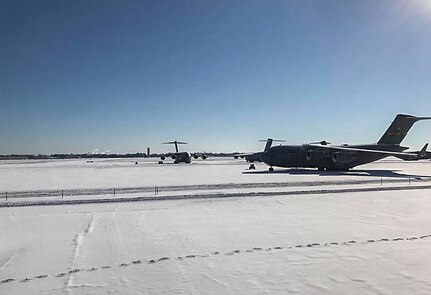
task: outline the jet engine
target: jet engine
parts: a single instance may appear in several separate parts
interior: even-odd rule
[[[161,156],[161,158],[160,156],[161,160],[165,160],[165,156]]]
[[[173,155],[172,154],[171,159],[175,160],[175,155]]]
[[[201,155],[201,157],[204,161],[207,157],[206,155]]]
[[[310,150],[306,152],[306,157],[309,162],[311,161],[315,162],[316,161],[321,161],[326,159],[330,157],[330,154],[326,151],[318,151]]]
[[[194,155],[193,156],[194,159],[198,159],[198,155],[196,154]]]
[[[332,155],[332,161],[337,164],[348,164],[356,160],[357,159],[357,155],[356,153],[346,152],[334,152]]]

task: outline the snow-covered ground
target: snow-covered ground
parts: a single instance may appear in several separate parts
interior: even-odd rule
[[[366,165],[348,173],[320,172],[304,169],[279,169],[269,174],[263,164],[256,164],[256,171],[248,171],[244,161],[225,158],[194,161],[191,165],[157,164],[157,159],[96,160],[92,163],[81,160],[41,161],[0,161],[0,205],[25,207],[0,207],[0,294],[174,294],[284,294],[289,293],[312,294],[431,294],[431,213],[431,162],[407,162],[388,160]],[[61,190],[69,192],[63,199],[54,192]],[[154,186],[159,186],[159,195],[154,194]],[[115,200],[111,203],[101,203],[97,200]],[[38,206],[26,206],[33,202],[40,202]],[[92,201],[87,205],[79,200]],[[110,192],[116,187],[116,196]],[[69,200],[73,203],[60,205]]]

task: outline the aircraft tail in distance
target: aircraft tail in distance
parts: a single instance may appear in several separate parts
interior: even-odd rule
[[[398,114],[394,120],[378,142],[378,144],[382,144],[399,145],[405,137],[413,125],[418,121],[431,119],[431,117],[417,117],[410,115],[402,114]]]
[[[280,140],[269,138],[265,139],[267,140],[259,140],[259,142],[266,142],[266,144],[264,150],[265,151],[269,150],[269,148],[271,148],[273,142],[287,142],[284,140]]]
[[[181,144],[187,144],[186,142],[182,142],[178,141],[174,140],[176,141],[161,143],[164,144],[173,144],[175,145],[176,153],[180,152],[179,151],[178,145]]]

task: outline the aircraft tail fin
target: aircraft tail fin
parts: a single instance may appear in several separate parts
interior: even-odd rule
[[[422,149],[420,149],[422,150],[418,152],[418,158],[421,158],[426,156],[427,152],[428,151],[426,151],[428,147],[428,143],[426,143]]]
[[[431,119],[431,117],[417,117],[410,115],[402,114],[398,114],[394,120],[378,142],[378,144],[386,144],[399,145],[405,137],[412,126],[418,121]]]
[[[266,142],[266,144],[264,150],[265,151],[266,151],[270,148],[271,148],[273,141],[273,139],[269,138],[268,138]]]
[[[180,152],[179,151],[178,146],[178,144],[187,144],[186,142],[182,142],[178,141],[174,140],[176,141],[161,143],[164,144],[173,144],[175,145],[176,153]]]
[[[287,142],[284,140],[279,140],[275,139],[275,140],[271,138],[269,138],[265,140],[259,140],[259,142],[266,142],[266,144],[264,150],[265,151],[269,150],[271,147],[273,142]]]

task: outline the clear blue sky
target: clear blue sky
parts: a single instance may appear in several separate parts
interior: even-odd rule
[[[165,152],[172,148],[159,143],[176,139],[189,142],[188,151],[245,151],[260,150],[263,145],[256,140],[269,137],[285,139],[291,144],[325,139],[334,143],[355,143],[376,142],[397,113],[431,116],[431,2],[426,0],[294,1],[90,1],[36,1],[2,0],[0,7],[0,154],[19,153],[71,153],[86,152],[94,149],[127,152],[145,151],[148,145],[155,152]],[[431,122],[420,122],[411,131],[403,144],[417,147],[431,139]]]

